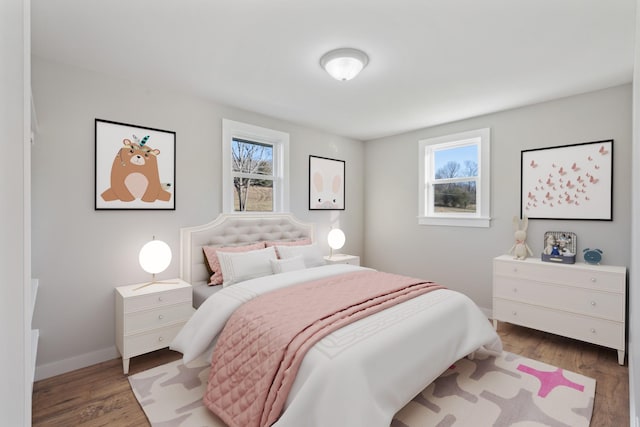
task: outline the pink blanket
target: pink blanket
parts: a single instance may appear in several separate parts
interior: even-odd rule
[[[411,298],[443,287],[421,280],[377,271],[360,271],[289,287],[265,294],[246,303],[231,316],[219,338],[213,355],[208,385],[204,398],[205,405],[231,427],[269,426],[277,420],[281,413],[299,367],[306,352],[318,341],[333,331],[364,317]]]

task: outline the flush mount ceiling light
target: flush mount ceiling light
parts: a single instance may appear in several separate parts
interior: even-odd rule
[[[368,63],[369,59],[365,52],[352,48],[340,48],[328,52],[321,57],[320,64],[334,79],[343,81],[350,80],[357,76],[360,72]]]

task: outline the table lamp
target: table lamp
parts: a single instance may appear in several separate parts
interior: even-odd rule
[[[344,232],[341,229],[335,228],[330,230],[327,237],[328,243],[330,247],[330,259],[333,255],[333,251],[334,249],[338,250],[344,246],[346,239]]]
[[[142,269],[148,273],[152,274],[152,281],[141,286],[138,289],[154,284],[162,283],[169,284],[175,282],[160,282],[155,280],[155,275],[162,272],[167,269],[170,264],[172,257],[171,249],[168,244],[160,240],[156,240],[154,235],[152,242],[151,240],[143,246],[139,253],[139,262]]]

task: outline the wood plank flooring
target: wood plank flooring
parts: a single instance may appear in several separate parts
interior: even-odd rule
[[[131,391],[127,378],[122,372],[122,364],[120,358],[34,383],[33,402],[33,426],[63,427],[78,426],[94,427],[105,426],[150,426]],[[591,427],[629,427],[629,395],[627,366],[617,365],[617,351],[517,326],[500,323],[498,331],[503,341],[505,350],[595,378],[597,382],[595,404]],[[130,374],[134,374],[158,365],[178,359],[180,355],[169,350],[161,350],[131,359]]]

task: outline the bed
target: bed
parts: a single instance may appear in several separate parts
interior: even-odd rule
[[[351,322],[318,339],[304,354],[291,381],[275,418],[262,417],[261,422],[278,427],[347,425],[355,427],[388,427],[395,413],[456,361],[481,349],[494,353],[502,352],[501,341],[487,319],[470,299],[458,292],[435,288]],[[268,274],[239,281],[231,286],[217,287],[205,285],[210,276],[203,253],[203,246],[243,245],[264,241],[288,243],[305,239],[314,240],[314,226],[303,222],[288,214],[234,215],[222,214],[209,224],[181,229],[181,278],[193,284],[199,300],[197,311],[170,345],[172,349],[182,352],[185,364],[228,345],[217,342],[229,318],[246,306],[280,292],[291,292],[319,281],[353,283],[348,280],[361,280],[376,277],[393,278],[364,267],[345,265],[307,266],[278,274]],[[230,425],[248,425],[249,421],[226,414],[217,414]],[[225,372],[224,356],[216,357],[215,352],[212,361],[212,372]],[[243,396],[242,391],[228,407],[236,407]],[[224,255],[225,259],[244,259],[248,256]],[[309,248],[314,245],[302,245],[289,253]]]

